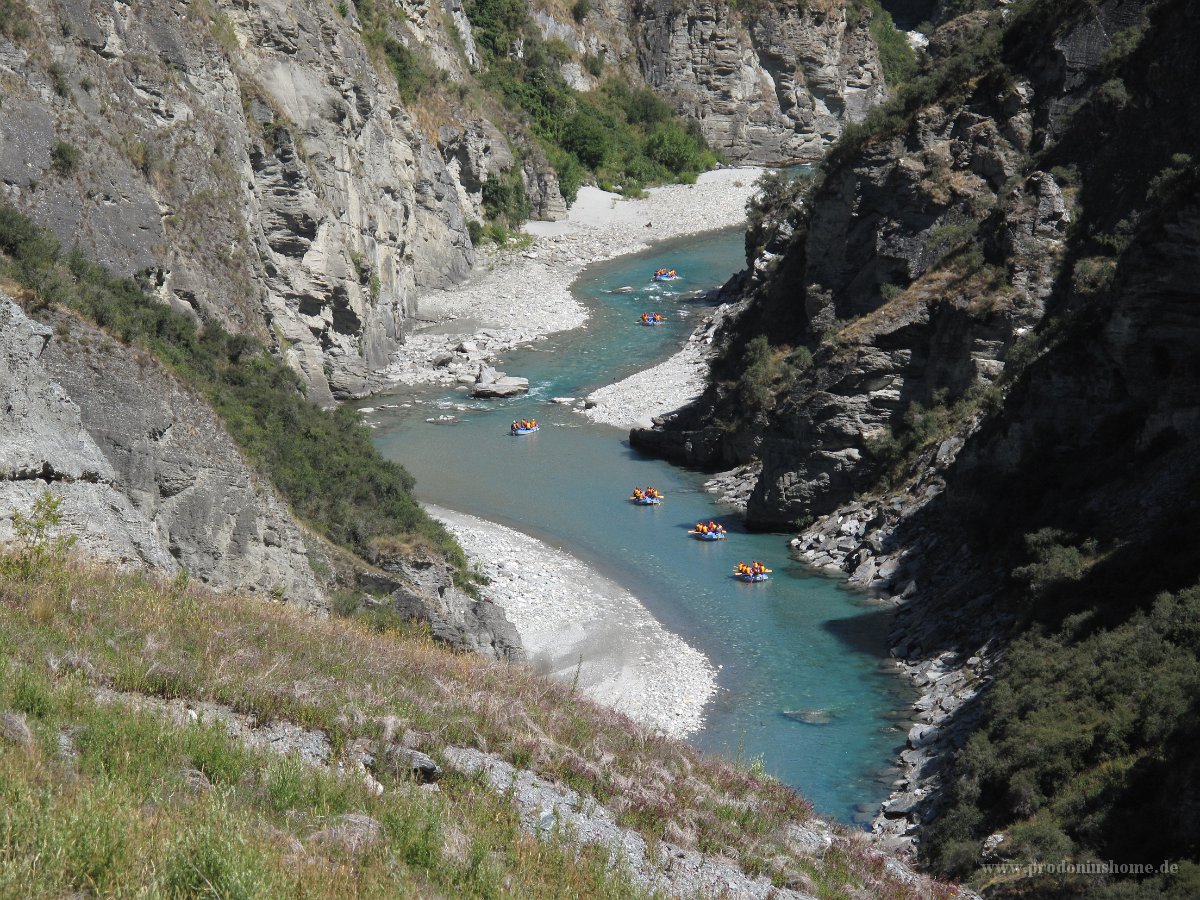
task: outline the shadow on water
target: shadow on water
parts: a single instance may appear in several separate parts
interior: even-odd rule
[[[654,250],[588,268],[573,287],[592,313],[587,328],[556,335],[536,347],[507,354],[499,367],[530,379],[531,395],[486,405],[471,402],[460,390],[441,388],[402,391],[412,408],[375,411],[373,439],[385,455],[403,462],[415,476],[421,499],[515,527],[575,555],[632,592],[662,624],[702,651],[719,670],[717,694],[705,709],[705,728],[690,739],[698,747],[734,758],[762,760],[765,770],[797,788],[822,812],[849,822],[888,793],[875,778],[891,762],[897,735],[888,728],[902,682],[879,674],[887,646],[876,611],[860,608],[857,596],[789,561],[785,536],[749,533],[702,489],[705,476],[644,457],[628,446],[626,432],[590,422],[569,408],[546,402],[553,396],[580,397],[626,373],[656,364],[680,346],[706,309],[681,298],[662,301],[674,313],[668,326],[642,329],[633,324],[645,301],[611,290],[624,285],[643,286],[658,265],[668,264],[685,274],[688,290],[717,286],[743,265],[742,232],[730,231],[658,245]],[[768,582],[747,585],[730,576],[737,561],[761,560],[777,572]],[[685,533],[696,521],[719,520],[730,529],[729,540],[703,543]],[[662,506],[639,507],[628,502],[631,487],[650,483],[666,494]],[[513,418],[537,418],[544,428],[529,438],[513,438],[506,432]],[[458,416],[452,428],[425,421],[439,413]],[[368,405],[379,407],[389,402],[377,396]]]

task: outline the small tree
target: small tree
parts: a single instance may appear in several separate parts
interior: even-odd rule
[[[71,548],[77,540],[76,536],[55,534],[62,519],[60,508],[62,501],[47,488],[35,500],[28,516],[14,509],[12,515],[13,527],[18,541],[23,545],[16,557],[19,573],[26,576],[47,566],[61,566]]]

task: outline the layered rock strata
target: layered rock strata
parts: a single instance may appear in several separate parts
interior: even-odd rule
[[[848,10],[844,3],[760,4],[741,11],[722,0],[696,0],[682,7],[671,0],[640,0],[634,4],[640,65],[647,84],[666,96],[681,115],[697,123],[711,146],[730,160],[765,163],[818,159],[847,123],[861,121],[869,108],[884,99],[887,91],[877,51],[869,31],[869,17]]]

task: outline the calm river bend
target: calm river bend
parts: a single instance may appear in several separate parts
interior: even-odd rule
[[[873,604],[789,560],[785,535],[749,534],[701,488],[705,476],[639,455],[628,446],[626,431],[592,423],[569,408],[547,402],[555,396],[581,397],[598,387],[659,362],[675,351],[708,309],[693,294],[718,285],[744,265],[741,228],[660,243],[648,251],[596,264],[583,271],[572,288],[592,313],[586,328],[557,334],[529,348],[507,354],[498,368],[530,379],[530,394],[508,401],[472,402],[462,389],[403,387],[368,401],[373,406],[412,402],[411,408],[377,410],[376,446],[413,472],[421,500],[509,525],[577,556],[634,593],[664,625],[704,652],[719,669],[718,692],[706,709],[705,727],[689,739],[699,748],[742,760],[761,758],[767,772],[794,786],[819,812],[848,823],[869,819],[889,790],[891,764],[905,734],[896,725],[912,696],[909,688],[885,667],[887,620]],[[729,577],[735,561],[762,560],[776,572],[769,582],[745,585]],[[706,544],[685,534],[697,520],[721,517],[732,533],[727,542]],[[626,501],[633,485],[653,484],[667,495],[660,507],[636,507]],[[516,440],[507,433],[512,419],[536,417],[544,426],[538,434]],[[685,278],[672,284],[652,285],[648,276],[659,266],[675,267]],[[652,329],[635,325],[641,311],[663,311],[670,324]],[[448,412],[458,417],[452,425],[425,421]],[[621,286],[633,286],[632,293],[611,293]]]

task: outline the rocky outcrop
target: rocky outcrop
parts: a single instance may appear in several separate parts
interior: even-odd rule
[[[445,563],[428,556],[384,553],[376,561],[384,573],[363,571],[357,579],[357,587],[371,595],[373,604],[382,603],[405,618],[427,624],[434,639],[451,646],[476,652],[488,657],[515,663],[525,661],[525,653],[519,635],[500,607],[491,602],[472,598],[455,585],[452,574]]]
[[[391,574],[348,561],[299,526],[271,487],[248,466],[211,408],[147,354],[118,344],[97,329],[63,315],[52,329],[29,319],[12,300],[0,294],[0,403],[9,412],[0,419],[0,543],[14,539],[13,512],[28,516],[36,498],[48,489],[61,500],[61,534],[75,536],[77,550],[87,556],[172,575],[180,571],[221,591],[235,591],[301,606],[324,616],[330,605],[316,571],[356,570],[355,576],[333,575],[352,589],[372,595],[387,594],[394,609],[404,618],[429,623],[434,639],[497,659],[523,660],[520,639],[498,606],[473,599],[455,585],[452,571],[444,561],[424,556],[379,560]]]
[[[899,848],[945,811],[947,785],[964,780],[962,809],[974,804],[969,760],[957,771],[953,757],[988,714],[983,699],[1003,671],[1006,645],[1029,621],[1032,590],[1013,575],[1030,557],[1020,537],[1044,529],[1103,548],[1103,573],[1121,580],[1110,605],[1088,612],[1109,624],[1151,605],[1156,594],[1195,584],[1195,554],[1182,550],[1200,516],[1195,494],[1199,416],[1194,387],[1196,246],[1200,245],[1200,175],[1182,149],[1194,145],[1200,112],[1184,85],[1195,64],[1177,17],[1197,15],[1186,3],[1160,6],[1114,0],[1062,10],[1028,6],[1021,16],[966,15],[932,37],[931,52],[939,60],[981,45],[982,29],[1009,26],[1004,64],[936,103],[907,112],[906,126],[836,155],[825,180],[804,195],[792,191],[748,236],[751,268],[734,286],[742,317],[724,337],[728,349],[707,397],[660,429],[633,433],[634,442],[692,462],[717,466],[758,456],[763,470],[722,477],[713,487],[734,496],[750,487],[748,518],[765,527],[808,519],[791,548],[802,561],[868,591],[896,610],[890,653],[919,690],[893,794],[872,825],[885,841]],[[814,355],[778,378],[753,423],[754,441],[713,424],[735,409],[741,354],[751,335],[765,331],[775,344],[805,345]],[[1179,111],[1168,124],[1132,96],[1153,97]],[[1070,598],[1086,609],[1092,598]]]
[[[274,491],[251,470],[210,407],[151,359],[105,339],[99,331],[76,322],[48,347],[43,359],[47,372],[79,406],[83,426],[113,469],[113,485],[153,527],[163,547],[191,576],[219,590],[237,590],[324,610],[327,602],[309,563],[310,551],[304,535]]]
[[[681,115],[698,123],[708,142],[731,161],[758,162],[818,159],[847,123],[861,121],[868,109],[887,95],[876,49],[869,33],[869,17],[850,19],[844,3],[762,4],[741,11],[722,0],[696,0],[682,6],[669,0],[638,0],[633,11],[639,23],[638,52],[645,81],[666,96]]]
[[[326,2],[221,3],[179,7],[168,0],[114,7],[90,0],[31,5],[31,36],[16,44],[0,34],[0,73],[5,79],[5,114],[0,125],[0,177],[5,198],[120,275],[148,273],[162,300],[264,339],[302,374],[317,402],[362,395],[372,387],[371,375],[403,341],[403,320],[417,313],[419,291],[451,285],[466,276],[474,259],[466,221],[478,217],[480,178],[515,164],[507,142],[494,126],[475,114],[455,113],[468,133],[488,136],[473,158],[453,139],[438,147],[415,121],[389,70],[372,62],[352,3],[346,17]],[[466,78],[467,67],[435,10],[422,26],[414,9],[397,39],[441,62],[449,77]],[[539,192],[553,186],[535,169]],[[554,215],[553,203],[541,202],[538,209]]]
[[[1039,320],[1059,270],[1070,214],[1057,181],[1045,171],[1021,175],[1032,137],[1036,90],[1018,78],[1008,90],[947,109],[935,105],[921,111],[906,135],[871,146],[850,164],[837,167],[806,197],[793,199],[751,240],[750,270],[729,288],[747,311],[728,339],[770,324],[773,341],[811,346],[815,364],[795,376],[792,389],[773,398],[773,408],[752,432],[706,427],[704,407],[679,417],[665,432],[635,431],[634,443],[692,464],[722,468],[760,458],[761,474],[747,504],[747,520],[760,527],[776,527],[833,510],[846,498],[873,486],[881,472],[880,442],[904,430],[910,409],[939,407],[993,384],[1001,376],[1007,351]],[[1003,260],[1004,271],[989,266],[988,258]],[[708,403],[719,403],[720,389],[710,392]]]
[[[491,367],[480,364],[474,383],[470,390],[470,396],[478,398],[501,398],[520,395],[527,392],[529,386],[528,379],[514,376],[510,376]]]
[[[6,412],[0,418],[0,540],[10,541],[15,537],[13,515],[18,512],[28,517],[38,496],[49,490],[60,500],[61,532],[75,536],[79,548],[90,555],[123,565],[153,569],[170,575],[179,567],[153,526],[115,485],[116,471],[81,422],[81,409],[46,370],[45,356],[53,331],[28,319],[10,298],[0,294],[0,404]]]
[[[27,514],[34,497],[48,488],[62,500],[63,529],[78,537],[77,547],[88,555],[171,574],[182,568],[191,576],[221,590],[236,589],[323,611],[327,603],[312,571],[304,536],[274,492],[253,474],[209,407],[145,355],[132,354],[91,327],[63,322],[57,334],[30,320],[9,298],[0,298],[8,406],[12,412],[0,421],[3,452],[5,512],[16,509]]]

